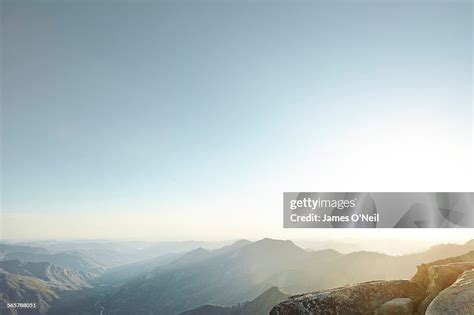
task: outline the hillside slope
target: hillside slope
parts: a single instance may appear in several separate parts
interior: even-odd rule
[[[18,260],[11,260],[9,261],[0,261],[0,270],[6,272],[20,276],[25,276],[42,280],[47,282],[51,285],[64,290],[72,290],[91,286],[90,282],[97,277],[96,275],[88,272],[80,271],[74,271],[46,262],[26,262]]]
[[[288,298],[290,296],[284,293],[277,287],[272,287],[264,292],[253,300],[228,307],[215,305],[206,305],[181,313],[181,315],[267,315],[276,304]]]
[[[0,307],[2,314],[5,312],[13,314],[11,310],[7,310],[7,303],[35,303],[36,307],[31,310],[26,310],[30,313],[46,313],[52,304],[60,298],[63,293],[70,291],[92,287],[90,283],[96,276],[95,274],[79,271],[71,271],[59,266],[44,262],[25,262],[18,260],[0,261]]]

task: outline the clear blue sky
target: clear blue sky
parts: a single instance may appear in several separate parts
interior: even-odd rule
[[[180,212],[184,216],[204,207],[211,213],[219,213],[226,202],[232,203],[250,193],[271,190],[260,202],[273,205],[263,213],[274,214],[279,225],[282,190],[325,190],[321,183],[335,178],[317,176],[326,169],[331,169],[340,182],[357,180],[331,161],[344,161],[340,154],[348,154],[347,161],[377,157],[379,168],[391,162],[390,135],[406,132],[399,146],[415,138],[417,142],[407,143],[415,158],[444,157],[439,161],[453,180],[466,181],[463,168],[471,158],[462,147],[470,147],[472,70],[472,1],[464,1],[85,1],[1,1],[2,67],[2,210],[9,215],[98,214],[106,209],[120,209],[129,214],[152,213],[158,218],[168,211]],[[396,166],[431,183],[430,170],[422,163]],[[351,151],[363,144],[366,154],[351,160]],[[378,179],[377,171],[368,166],[365,170],[367,180]],[[313,185],[301,172],[300,164],[307,165],[303,169],[319,185]],[[360,137],[367,134],[381,137],[371,148],[371,140]],[[334,149],[335,143],[348,144]],[[356,163],[346,169],[357,169]]]

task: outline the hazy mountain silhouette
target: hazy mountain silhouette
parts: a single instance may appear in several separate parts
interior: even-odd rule
[[[44,262],[26,262],[18,260],[0,261],[0,270],[2,271],[21,276],[33,277],[50,283],[50,285],[63,289],[76,289],[90,286],[90,282],[98,276],[90,272],[78,271],[72,271],[50,263]]]
[[[89,255],[78,251],[71,252],[57,253],[53,254],[43,253],[36,253],[20,252],[6,253],[2,259],[2,261],[9,260],[19,260],[33,262],[47,262],[72,270],[93,272],[99,274],[103,273],[107,267]]]
[[[41,254],[46,254],[49,252],[44,248],[38,247],[13,244],[4,244],[0,243],[0,259],[2,259],[6,254],[17,253],[22,253]]]
[[[117,286],[121,285],[132,278],[145,274],[153,270],[158,267],[167,265],[174,261],[183,254],[169,253],[156,257],[157,258],[146,259],[142,261],[113,268],[106,271],[98,280],[101,285]]]
[[[282,301],[287,299],[289,295],[284,293],[277,287],[272,287],[257,297],[253,300],[228,307],[216,305],[204,305],[192,310],[181,313],[181,315],[267,315],[275,305]]]
[[[182,254],[200,247],[208,249],[215,249],[234,243],[230,241],[214,242],[191,241],[167,242],[118,241],[69,241],[65,242],[51,241],[38,241],[36,242],[25,242],[18,244],[0,244],[0,260],[9,260],[18,259],[26,261],[39,262],[49,262],[72,270],[76,270],[94,272],[100,274],[106,270],[117,267],[152,260],[165,254]]]

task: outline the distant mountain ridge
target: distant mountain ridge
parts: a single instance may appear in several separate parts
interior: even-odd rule
[[[38,247],[18,245],[0,244],[0,261],[15,260],[19,260],[27,262],[48,262],[71,270],[92,272],[98,274],[103,273],[106,268],[105,264],[91,255],[84,251],[78,250],[71,250],[52,253],[43,248]]]
[[[253,300],[228,307],[215,305],[204,305],[188,311],[181,313],[181,315],[268,315],[273,306],[286,299],[290,296],[288,294],[284,293],[277,287],[272,287],[264,292]]]
[[[7,244],[0,243],[0,260],[5,254],[10,253],[17,253],[19,252],[24,253],[41,254],[45,254],[49,252],[46,249],[39,247],[25,245]]]
[[[150,260],[166,254],[182,254],[200,247],[210,250],[219,248],[234,243],[229,241],[215,242],[191,241],[142,242],[138,241],[69,241],[65,242],[49,241],[40,241],[36,242],[26,242],[18,244],[6,244],[0,243],[0,260],[12,260],[16,259],[33,262],[49,262],[68,269],[82,271],[86,271],[101,274],[109,269]]]
[[[19,260],[31,262],[49,262],[58,266],[77,271],[85,271],[92,272],[97,274],[101,274],[106,270],[105,266],[96,260],[85,253],[77,251],[78,252],[69,252],[49,254],[50,253],[26,253],[22,252],[10,253],[5,254],[2,260]]]
[[[11,260],[7,261],[0,261],[0,271],[6,272],[20,276],[36,278],[50,283],[50,285],[64,289],[78,289],[84,287],[89,287],[91,286],[90,282],[98,276],[94,274],[82,271],[72,271],[56,265],[46,262],[26,262],[18,260]]]

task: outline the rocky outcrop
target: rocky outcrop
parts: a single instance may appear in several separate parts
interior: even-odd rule
[[[425,314],[426,310],[435,297],[444,289],[452,285],[463,272],[474,268],[474,251],[469,252],[469,253],[462,255],[445,259],[438,260],[430,263],[419,265],[417,268],[417,273],[412,277],[411,281],[415,282],[419,286],[425,291],[425,299],[418,305],[417,310],[419,314]]]
[[[377,281],[363,283],[327,290],[291,296],[288,300],[281,302],[272,309],[270,315],[317,314],[372,314],[379,315],[404,314],[408,315],[415,314],[427,314],[431,315],[446,314],[474,314],[474,263],[474,250],[464,255],[436,261],[418,266],[418,270],[411,280]],[[445,302],[450,298],[450,303]]]
[[[409,315],[413,314],[414,307],[413,304],[414,304],[412,299],[408,298],[397,298],[385,303],[381,306],[375,311],[375,315]]]
[[[426,310],[435,297],[444,289],[452,285],[463,272],[467,270],[472,270],[474,267],[474,263],[450,263],[452,264],[440,265],[423,265],[418,267],[418,273],[411,279],[426,291],[425,297],[418,307],[417,309],[420,314],[424,314]]]
[[[416,304],[420,302],[423,298],[423,291],[413,282],[406,280],[395,280],[393,281],[377,281],[351,285],[344,287],[323,291],[293,296],[288,300],[281,303],[274,307],[271,312],[272,315],[314,314],[374,314],[379,307],[392,300],[400,297],[409,299]]]
[[[454,284],[444,290],[436,296],[429,306],[426,312],[427,315],[446,315],[469,314],[474,314],[474,271],[466,271],[458,278]]]

